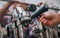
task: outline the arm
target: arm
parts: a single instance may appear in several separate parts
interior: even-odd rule
[[[8,2],[8,3],[4,5],[5,6],[1,8],[0,11],[0,18],[2,18],[2,17],[5,13],[8,8],[12,5],[12,2]]]

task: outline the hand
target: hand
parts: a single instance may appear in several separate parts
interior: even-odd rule
[[[42,14],[40,18],[39,16],[38,18],[41,22],[42,24],[47,26],[54,27],[52,26],[56,25],[60,23],[60,15],[58,13],[54,12],[46,12]]]

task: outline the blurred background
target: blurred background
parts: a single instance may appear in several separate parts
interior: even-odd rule
[[[46,27],[46,26],[42,26],[42,24],[38,21],[38,22],[36,20],[33,25],[32,24],[29,24],[29,26],[28,27],[25,27],[20,25],[20,26],[17,26],[16,28],[14,28],[14,23],[12,24],[13,26],[12,27],[13,27],[13,29],[10,27],[11,25],[9,26],[9,29],[11,29],[10,33],[11,33],[11,36],[10,37],[7,37],[8,36],[6,31],[7,31],[6,25],[5,27],[2,27],[0,26],[0,38],[60,38],[60,25],[58,24],[59,25],[54,27],[54,28]],[[19,0],[20,2],[30,3],[30,4],[34,4],[37,5],[38,3],[42,2],[48,5],[50,7],[60,8],[60,0]],[[35,37],[35,36],[33,37],[31,34],[33,34],[33,32],[31,30],[32,30],[37,27],[38,28],[38,30],[35,29],[36,31],[39,31],[37,34],[34,33],[34,35],[36,35],[36,36],[39,35],[38,37]],[[9,12],[12,13],[14,11],[14,13],[17,16],[16,10],[13,8],[13,5],[9,8]],[[5,6],[4,6],[7,2],[4,0],[4,1],[2,1],[0,0],[0,9]],[[4,16],[10,19],[11,17],[8,15],[7,16]],[[4,26],[4,22],[2,22],[2,25]],[[55,10],[50,10],[50,11],[55,11]],[[17,25],[18,25],[20,22],[17,23]],[[35,23],[37,22],[37,26],[36,25]],[[56,11],[57,12],[60,13],[59,11]],[[4,18],[2,21],[4,20],[5,21],[4,19],[6,19]],[[16,18],[18,19],[17,17]],[[4,29],[2,30],[2,29]],[[21,30],[21,29],[23,29]],[[23,30],[23,32],[22,31]],[[6,34],[4,35],[4,34]],[[21,36],[19,37],[19,36]],[[24,11],[23,11],[24,12]],[[30,12],[30,11],[29,11]],[[7,16],[8,16],[8,17]],[[9,21],[10,21],[10,20]],[[19,21],[19,20],[18,20]],[[9,22],[10,23],[10,22]],[[33,26],[34,25],[34,26]],[[39,33],[39,34],[38,33]],[[30,34],[30,35],[29,35]],[[31,36],[30,35],[31,35]],[[29,36],[29,37],[28,37]]]

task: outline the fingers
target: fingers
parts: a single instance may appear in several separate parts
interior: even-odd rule
[[[41,22],[44,26],[47,22],[47,20],[46,19],[42,19]]]
[[[44,18],[44,19],[41,20],[41,23],[45,26],[51,26],[52,24],[53,23],[48,20]]]
[[[46,20],[42,23],[46,24],[47,22],[47,20]]]
[[[39,21],[44,21],[46,19],[43,14],[42,16],[41,14],[41,18],[39,15],[38,18]]]
[[[46,25],[48,20],[43,16],[42,17],[38,17],[40,18],[39,21],[44,25]]]
[[[43,15],[40,19],[40,22],[43,18],[44,19]]]

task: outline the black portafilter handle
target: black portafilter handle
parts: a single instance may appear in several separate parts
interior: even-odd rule
[[[48,11],[48,6],[49,5],[43,4],[31,15],[31,19],[36,18],[39,16],[41,16],[41,14],[47,11]]]

